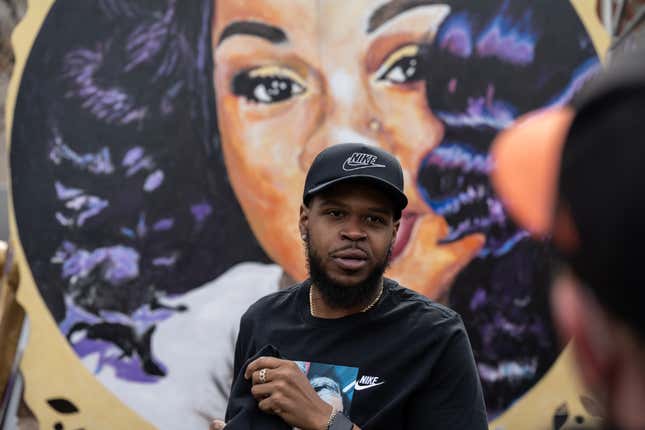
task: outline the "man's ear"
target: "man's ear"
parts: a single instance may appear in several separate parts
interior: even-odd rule
[[[299,229],[302,240],[307,240],[309,215],[310,209],[302,203],[300,207],[299,225]]]
[[[564,341],[570,339],[578,365],[580,369],[584,383],[591,388],[601,385],[609,378],[615,364],[615,347],[612,335],[612,324],[608,316],[593,296],[580,285],[572,274],[567,274],[559,278],[554,285],[551,297],[554,321],[557,329]]]

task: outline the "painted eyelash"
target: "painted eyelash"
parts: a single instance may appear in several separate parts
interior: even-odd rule
[[[400,60],[404,58],[418,56],[420,51],[420,47],[415,44],[410,44],[402,47],[398,49],[393,53],[389,55],[385,61],[379,68],[375,74],[375,76],[380,77],[384,74],[395,64]]]
[[[240,72],[235,75],[231,83],[231,89],[233,93],[239,96],[243,96],[254,102],[265,103],[275,103],[305,92],[307,88],[303,81],[297,74],[290,70],[279,66],[261,66],[254,69],[248,69]],[[285,97],[279,92],[286,91],[289,87],[290,94]]]
[[[280,77],[284,77],[288,78],[292,80],[304,88],[306,88],[305,82],[303,80],[298,74],[289,69],[278,66],[262,66],[249,70],[246,72],[250,78],[257,78]]]

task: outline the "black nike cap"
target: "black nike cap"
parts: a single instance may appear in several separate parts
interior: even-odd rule
[[[395,156],[377,147],[359,143],[344,143],[330,146],[318,154],[311,165],[306,178],[303,196],[303,203],[308,204],[312,196],[338,183],[348,181],[357,181],[370,183],[390,196],[394,204],[395,219],[400,218],[401,212],[407,205],[408,201],[403,191],[404,187],[403,172],[400,164]]]

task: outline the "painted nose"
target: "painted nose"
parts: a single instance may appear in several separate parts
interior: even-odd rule
[[[343,71],[337,71],[330,77],[321,94],[321,99],[317,113],[319,126],[311,136],[301,152],[299,161],[303,171],[307,171],[316,155],[326,148],[335,144],[344,143],[362,143],[381,147],[391,153],[392,146],[385,132],[380,112],[375,104],[370,98],[366,84],[359,79],[353,78],[351,74]],[[359,76],[358,72],[353,74]]]

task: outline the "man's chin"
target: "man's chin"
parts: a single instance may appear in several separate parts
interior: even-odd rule
[[[337,278],[328,276],[325,280],[320,279],[318,283],[314,280],[318,289],[329,304],[338,308],[353,308],[357,306],[365,306],[372,299],[377,289],[379,284],[378,280],[372,280],[365,276],[355,279],[348,279],[344,277]]]
[[[328,280],[340,288],[349,288],[356,287],[362,284],[367,281],[368,275],[361,274],[361,275],[355,274],[357,275],[336,275],[327,273]]]
[[[307,253],[310,278],[328,304],[333,307],[340,308],[352,308],[369,302],[377,289],[386,266],[385,263],[372,267],[364,267],[359,270],[353,271],[344,270],[330,261],[324,262],[311,247],[311,243],[307,242]]]

